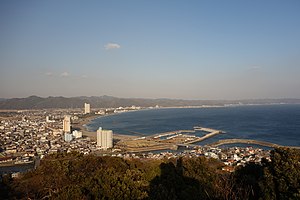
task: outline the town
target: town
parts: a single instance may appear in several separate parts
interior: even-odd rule
[[[49,154],[64,152],[71,152],[75,151],[84,154],[93,154],[101,156],[111,156],[122,157],[128,159],[132,158],[155,159],[168,159],[176,157],[194,157],[203,156],[220,160],[224,163],[223,170],[233,172],[236,166],[244,165],[249,162],[260,163],[263,158],[270,159],[269,155],[269,151],[260,148],[244,147],[221,148],[208,146],[192,145],[187,148],[179,148],[173,149],[169,148],[153,150],[146,148],[140,149],[135,147],[135,151],[129,148],[121,148],[125,144],[138,144],[142,140],[153,141],[157,143],[161,142],[159,138],[169,135],[166,140],[185,139],[189,145],[195,136],[186,137],[181,134],[183,132],[194,132],[186,130],[177,131],[165,134],[159,134],[147,138],[134,136],[127,136],[118,134],[114,134],[112,130],[105,130],[100,127],[95,133],[85,129],[84,125],[97,117],[116,113],[133,111],[143,109],[135,106],[104,109],[95,109],[91,110],[90,105],[86,102],[83,109],[56,109],[9,111],[4,111],[0,112],[0,142],[1,146],[0,153],[0,167],[31,164],[36,168],[41,158]],[[212,132],[203,137],[205,139],[207,135],[220,133],[212,129],[202,128],[204,130]],[[198,130],[202,127],[193,127]],[[197,136],[195,140],[200,140]]]

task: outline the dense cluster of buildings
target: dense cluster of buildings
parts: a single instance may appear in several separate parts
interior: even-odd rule
[[[75,131],[71,132],[70,126],[67,124],[70,122],[64,122],[63,128],[60,120],[50,123],[45,121],[44,112],[39,117],[30,112],[21,112],[12,119],[2,119],[0,129],[1,156],[0,157],[3,164],[6,161],[12,160],[16,163],[26,163],[32,161],[37,157],[42,157],[50,153],[53,153],[65,151],[69,152],[75,150],[85,154],[96,150],[96,143],[88,138],[83,138],[80,136],[81,132]],[[63,130],[68,130],[65,135]]]
[[[103,138],[100,143],[92,140],[88,137],[83,137],[81,130],[72,130],[72,121],[78,121],[85,115],[82,115],[82,111],[74,109],[76,110],[50,110],[9,112],[11,114],[3,114],[8,116],[0,117],[0,164],[7,164],[5,165],[28,163],[33,162],[37,157],[41,158],[50,153],[77,151],[84,154],[95,152],[100,149],[105,149],[112,148],[113,141],[112,138],[112,131],[103,131],[103,133],[98,135],[100,138],[103,134]],[[90,105],[85,103],[84,110],[84,114],[90,114]]]
[[[132,158],[155,159],[169,159],[181,157],[189,157],[187,158],[206,156],[204,157],[216,159],[221,161],[224,163],[224,167],[222,169],[226,171],[233,172],[237,166],[244,166],[248,163],[261,163],[262,159],[270,160],[270,151],[261,149],[262,148],[244,147],[218,148],[206,146],[194,146],[192,149],[175,151],[166,151],[154,153],[155,152],[139,153],[123,153],[112,154],[111,156],[126,158]]]

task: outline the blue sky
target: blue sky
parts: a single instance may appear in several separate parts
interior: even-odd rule
[[[123,1],[0,1],[0,97],[6,98],[36,95],[45,97],[50,96],[92,96],[109,95],[121,97],[204,99],[284,98],[300,98],[300,1],[253,0],[249,1],[141,1],[135,0]]]

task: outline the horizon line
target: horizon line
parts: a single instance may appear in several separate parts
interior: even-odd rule
[[[236,101],[255,100],[288,100],[286,99],[293,100],[300,100],[300,98],[294,97],[278,97],[272,98],[268,97],[254,98],[226,99],[189,99],[179,98],[159,97],[155,98],[147,97],[121,97],[109,95],[101,95],[95,96],[97,95],[85,96],[60,96],[62,95],[54,96],[51,95],[47,96],[29,95],[30,96],[22,97],[16,97],[4,98],[0,97],[0,99],[4,100],[19,99],[24,99],[32,97],[45,98],[83,98],[102,97],[109,97],[121,99],[140,99],[159,100],[164,100],[162,99],[169,100],[175,100],[194,101]]]

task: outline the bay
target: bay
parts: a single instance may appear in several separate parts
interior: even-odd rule
[[[91,123],[87,124],[87,128],[92,131],[96,131],[100,127],[113,130],[114,133],[121,134],[145,136],[164,132],[189,129],[192,130],[194,126],[199,126],[221,130],[227,132],[198,143],[202,145],[214,142],[221,139],[228,139],[232,138],[260,140],[288,146],[300,146],[300,104],[290,105],[282,104],[284,105],[261,105],[222,107],[198,108],[177,108],[153,109],[130,112],[106,116],[94,119]],[[200,132],[196,132],[195,135],[200,136],[205,133]]]

